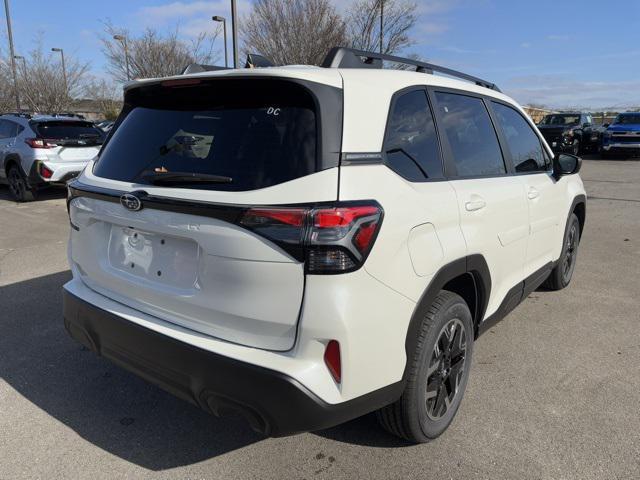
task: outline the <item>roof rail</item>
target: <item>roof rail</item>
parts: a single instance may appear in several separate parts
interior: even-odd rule
[[[22,112],[11,111],[7,111],[9,112],[2,112],[0,115],[9,115],[18,116],[30,119],[32,116],[32,114],[28,112],[20,111]]]
[[[500,92],[500,90],[495,84],[462,72],[429,63],[407,58],[355,49],[344,47],[334,47],[329,52],[325,58],[321,66],[327,68],[373,68],[382,69],[384,60],[401,64],[415,66],[417,72],[432,74],[436,72],[469,81],[477,85]]]

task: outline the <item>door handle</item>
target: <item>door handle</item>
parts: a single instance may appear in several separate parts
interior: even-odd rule
[[[485,207],[486,206],[486,202],[484,200],[480,199],[474,199],[476,200],[466,202],[465,205],[465,209],[468,211],[476,211],[481,209]]]
[[[540,194],[538,190],[536,188],[532,187],[530,187],[528,191],[527,196],[530,199],[534,199],[538,198]]]

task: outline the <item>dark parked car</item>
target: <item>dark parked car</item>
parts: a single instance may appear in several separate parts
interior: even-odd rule
[[[582,152],[589,151],[598,151],[601,145],[602,133],[598,126],[594,124],[591,114],[578,112],[566,112],[546,115],[538,125],[540,131],[547,141],[549,145],[554,151],[561,152],[567,152],[576,155]]]

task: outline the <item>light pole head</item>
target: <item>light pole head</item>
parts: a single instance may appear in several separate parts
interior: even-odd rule
[[[24,59],[24,57],[20,55],[14,55],[14,59]]]
[[[212,20],[216,22],[224,22],[226,21],[225,17],[219,16],[212,16]]]
[[[56,52],[63,52],[63,49],[62,48],[58,48],[54,47],[55,48],[51,48],[51,51]]]

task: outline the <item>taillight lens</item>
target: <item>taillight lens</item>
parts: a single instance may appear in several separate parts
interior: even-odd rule
[[[382,220],[382,208],[375,202],[353,204],[344,203],[328,207],[296,207],[274,208],[263,207],[247,209],[242,216],[239,223],[255,232],[275,242],[298,259],[305,261],[307,272],[323,274],[344,273],[358,269],[364,262],[373,245]]]
[[[48,139],[34,138],[28,138],[24,141],[32,148],[39,148],[44,149],[53,148],[59,146],[53,141]]]

